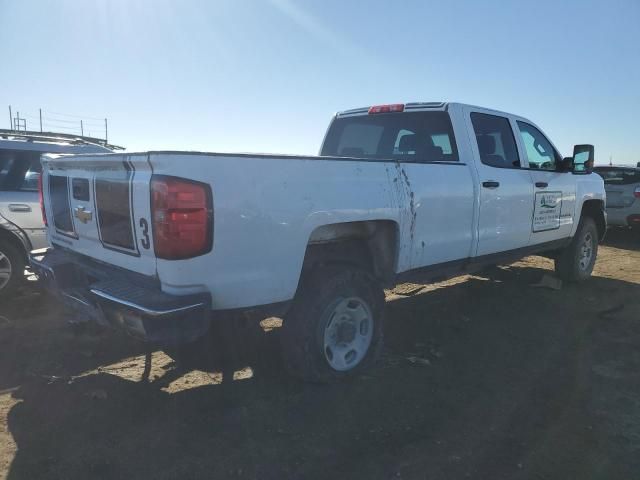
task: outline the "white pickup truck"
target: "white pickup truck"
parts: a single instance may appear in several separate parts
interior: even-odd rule
[[[536,125],[523,117],[458,103],[408,103],[359,108],[334,115],[318,156],[300,156],[159,151],[99,155],[45,156],[43,160],[43,209],[52,248],[31,253],[32,266],[53,291],[87,318],[123,328],[146,341],[165,346],[194,341],[207,331],[212,318],[230,311],[284,317],[282,338],[285,359],[292,372],[309,380],[328,381],[357,373],[373,363],[382,345],[383,288],[408,279],[423,281],[442,279],[539,252],[555,259],[557,275],[574,282],[591,276],[599,243],[606,231],[605,194],[602,177],[592,173],[593,145],[576,145],[573,156],[564,158]]]

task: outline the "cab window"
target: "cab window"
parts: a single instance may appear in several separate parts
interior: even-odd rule
[[[482,163],[492,167],[503,168],[520,168],[520,161],[514,136],[508,119],[504,117],[488,114],[474,112],[470,115],[475,134],[476,140]]]
[[[558,163],[561,160],[559,155],[547,139],[538,129],[531,125],[521,121],[517,121],[519,132],[524,145],[530,169],[534,169],[554,171],[557,170]]]
[[[332,123],[323,146],[321,154],[327,156],[355,157],[374,160],[386,161],[390,160],[404,162],[450,162],[459,160],[451,121],[447,112],[437,111],[411,112],[361,115],[336,118]]]

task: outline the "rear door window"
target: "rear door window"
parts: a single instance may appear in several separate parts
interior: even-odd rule
[[[520,168],[520,161],[514,136],[508,118],[495,115],[474,112],[470,115],[475,134],[481,162],[486,165],[499,168]]]
[[[409,162],[458,161],[458,153],[451,123],[448,112],[438,112],[410,112],[366,115],[335,118],[329,130],[321,152],[322,156],[333,156],[354,157],[381,160],[395,160]]]

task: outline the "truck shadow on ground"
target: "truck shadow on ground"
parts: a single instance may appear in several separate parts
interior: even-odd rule
[[[593,345],[597,339],[618,337],[618,324],[626,327],[625,338],[639,339],[628,348],[638,357],[640,329],[628,319],[639,317],[638,285],[602,277],[557,291],[530,288],[546,270],[526,267],[503,267],[408,298],[388,302],[385,326],[387,349],[378,368],[352,381],[331,385],[309,385],[292,380],[283,372],[278,347],[278,329],[248,340],[222,335],[214,339],[217,351],[237,350],[230,361],[227,355],[211,357],[206,368],[223,375],[221,379],[210,373],[174,384],[185,373],[169,364],[153,372],[150,384],[95,369],[144,353],[136,342],[103,336],[58,335],[53,344],[45,338],[20,337],[25,344],[14,348],[15,362],[30,362],[23,355],[36,355],[65,373],[58,382],[41,375],[5,381],[5,386],[22,380],[13,395],[18,401],[10,410],[7,423],[18,448],[7,478],[14,480],[29,478],[275,478],[461,478],[637,478],[640,466],[626,456],[639,446],[640,424],[621,434],[607,431],[610,420],[599,410],[614,399],[591,394],[593,388],[615,392],[619,381],[625,384],[626,416],[640,413],[640,386],[628,384],[633,372],[613,368],[607,350]],[[598,365],[611,367],[604,381],[595,372]],[[77,353],[91,346],[91,356]],[[232,380],[235,372],[246,372]]]
[[[604,245],[626,250],[640,251],[640,229],[632,230],[621,228],[609,228],[605,237]]]

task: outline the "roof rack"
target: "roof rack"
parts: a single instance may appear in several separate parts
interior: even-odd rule
[[[121,146],[110,144],[104,139],[93,137],[55,132],[41,132],[20,130],[0,129],[0,138],[8,139],[9,137],[23,139],[27,141],[57,142],[62,141],[78,145],[99,145],[114,150],[124,150],[125,148]]]

